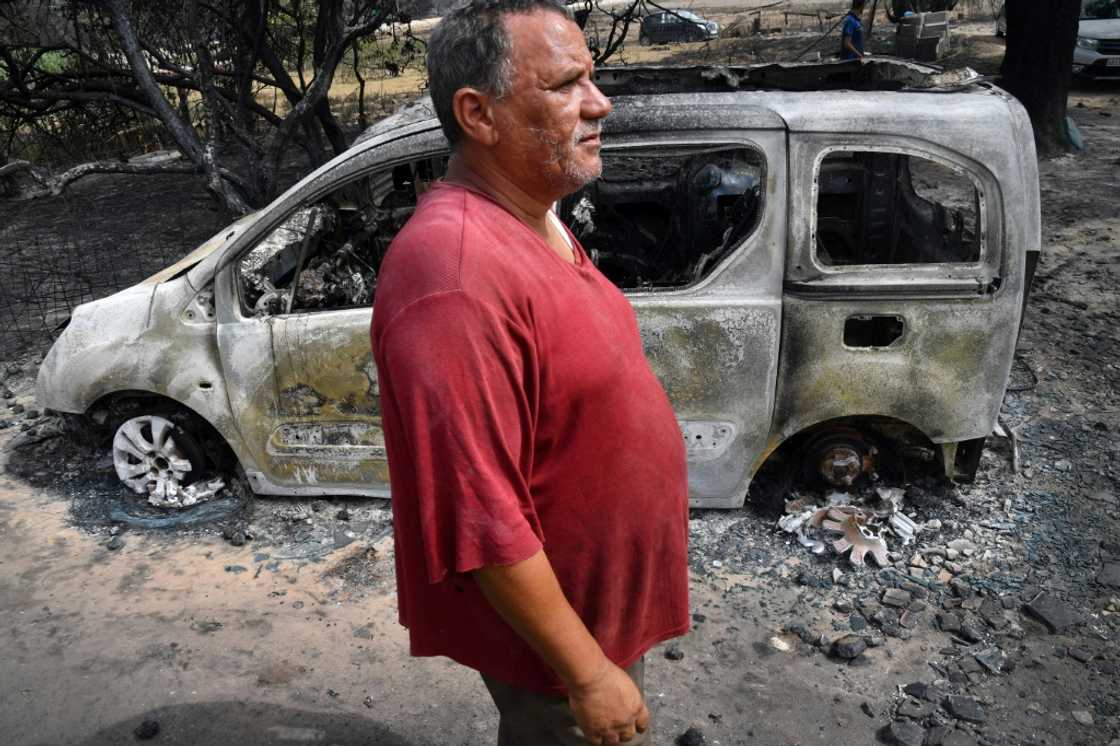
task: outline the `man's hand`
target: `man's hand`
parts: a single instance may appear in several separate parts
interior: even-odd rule
[[[641,693],[627,673],[604,658],[605,664],[600,674],[590,682],[569,688],[569,706],[587,741],[594,746],[619,744],[632,740],[637,733],[644,732],[648,727],[650,718]]]
[[[543,549],[531,557],[514,565],[484,567],[474,573],[475,581],[491,605],[564,681],[569,691],[569,703],[576,720],[589,742],[595,745],[624,743],[648,728],[649,716],[640,692],[628,675],[608,659],[566,599]]]

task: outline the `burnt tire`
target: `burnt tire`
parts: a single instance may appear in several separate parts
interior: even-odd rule
[[[161,479],[180,487],[186,487],[202,479],[213,468],[213,462],[201,444],[207,425],[196,416],[188,412],[170,411],[160,408],[145,412],[131,412],[118,418],[112,437],[112,453],[115,470],[123,485],[139,495],[149,495]]]

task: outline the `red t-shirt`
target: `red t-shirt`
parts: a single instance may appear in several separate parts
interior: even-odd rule
[[[409,628],[412,655],[445,655],[498,680],[543,693],[563,694],[562,681],[492,608],[467,573],[484,566],[512,564],[529,558],[543,547],[569,602],[612,661],[625,668],[656,643],[688,630],[687,485],[683,440],[669,401],[644,356],[632,306],[575,245],[576,263],[565,262],[535,233],[488,197],[455,185],[437,183],[422,197],[414,215],[394,240],[378,279],[371,334],[379,378],[383,426],[390,470],[400,622]]]

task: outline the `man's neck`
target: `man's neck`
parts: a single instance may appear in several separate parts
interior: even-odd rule
[[[500,204],[521,221],[543,235],[547,235],[547,216],[552,204],[551,200],[545,201],[525,191],[494,165],[473,157],[467,152],[459,151],[452,155],[445,178],[446,181],[466,186],[486,194]]]
[[[452,155],[444,180],[478,191],[490,197],[538,235],[564,260],[573,263],[576,259],[572,247],[568,242],[558,221],[549,221],[549,214],[554,200],[534,196],[525,191],[491,162],[471,157],[469,152],[459,151]]]

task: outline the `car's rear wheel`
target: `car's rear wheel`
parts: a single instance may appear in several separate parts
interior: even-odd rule
[[[127,419],[118,426],[113,436],[112,453],[115,470],[120,481],[136,493],[148,496],[160,492],[177,491],[199,480],[207,469],[207,458],[196,437],[189,431],[190,418],[167,413],[138,415]]]
[[[642,46],[649,46],[652,42],[650,38],[647,34],[643,33],[639,37],[639,44]]]

